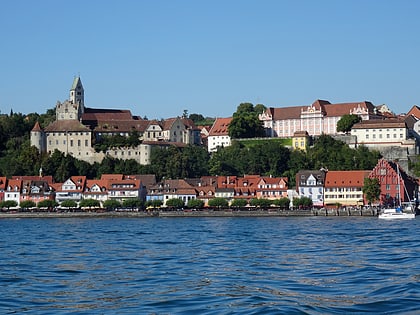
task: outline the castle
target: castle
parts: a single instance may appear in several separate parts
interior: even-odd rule
[[[170,145],[183,146],[191,144],[200,144],[200,131],[190,119],[178,117],[160,121],[144,119],[138,116],[133,116],[129,110],[105,109],[95,109],[85,107],[84,98],[84,89],[80,77],[75,77],[70,92],[69,99],[62,103],[58,101],[56,105],[56,120],[43,129],[37,121],[30,134],[31,145],[35,146],[42,153],[51,153],[57,150],[89,163],[100,162],[107,156],[124,160],[132,159],[143,165],[149,165],[152,146],[165,146]],[[136,146],[116,147],[110,147],[104,152],[97,152],[94,148],[94,143],[106,136],[113,136],[118,135],[127,137],[135,131],[139,136],[140,144]]]

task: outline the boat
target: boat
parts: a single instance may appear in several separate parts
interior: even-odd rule
[[[378,216],[379,219],[385,219],[389,220],[398,219],[415,219],[415,213],[412,208],[411,204],[404,209],[401,204],[401,196],[399,193],[399,205],[396,207],[383,209],[382,211]],[[398,182],[398,187],[400,187],[400,176],[399,167],[397,164]],[[404,192],[408,195],[404,184]]]
[[[415,213],[411,212],[411,213],[404,212],[402,208],[401,207],[397,207],[395,208],[388,208],[383,210],[378,216],[378,218],[382,219],[386,219],[390,220],[395,219],[414,219],[415,217]]]

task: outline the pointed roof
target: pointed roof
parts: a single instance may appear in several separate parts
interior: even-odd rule
[[[32,131],[37,132],[41,132],[42,130],[42,129],[38,121],[36,121],[36,122],[32,130]]]
[[[72,85],[71,90],[75,90],[77,88],[79,81],[81,85],[82,85],[81,81],[80,76],[76,76],[78,77],[75,77]]]

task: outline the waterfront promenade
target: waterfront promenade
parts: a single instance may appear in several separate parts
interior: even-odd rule
[[[98,217],[146,217],[234,217],[299,217],[322,216],[377,216],[377,209],[320,209],[298,210],[282,210],[278,209],[262,210],[244,210],[223,209],[219,210],[161,210],[139,211],[69,211],[56,212],[54,211],[24,212],[12,211],[0,213],[0,218],[47,218]]]

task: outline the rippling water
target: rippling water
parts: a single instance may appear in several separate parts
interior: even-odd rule
[[[356,314],[369,312],[379,314],[414,314],[419,312],[420,284],[419,247],[417,234],[419,219],[393,222],[379,220],[375,218],[313,217],[309,218],[104,218],[0,219],[0,313],[79,314],[332,314]]]

